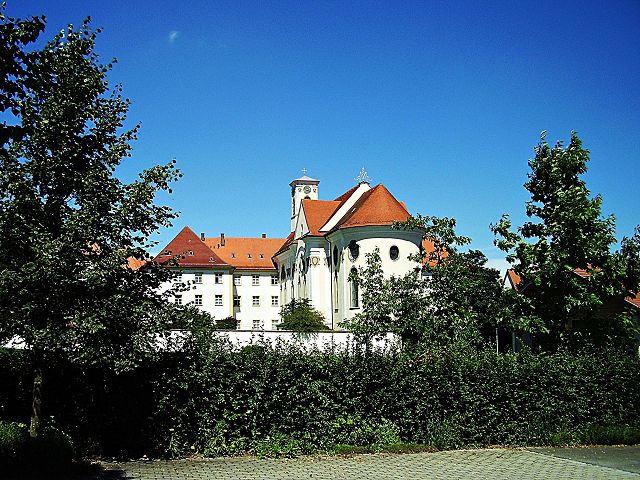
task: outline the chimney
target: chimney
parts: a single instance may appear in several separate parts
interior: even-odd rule
[[[225,246],[225,235],[226,234],[222,233],[220,235],[220,246]]]
[[[261,238],[267,238],[267,234],[266,233],[262,233],[261,236]]]
[[[200,235],[201,242],[202,240],[204,243],[205,239],[205,234],[203,231]]]

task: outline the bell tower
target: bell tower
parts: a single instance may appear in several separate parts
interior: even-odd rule
[[[293,232],[295,228],[302,200],[307,199],[318,200],[318,190],[319,180],[311,178],[306,175],[306,169],[303,169],[303,176],[294,180],[290,183],[291,189],[291,206],[292,210],[291,221],[291,231]]]

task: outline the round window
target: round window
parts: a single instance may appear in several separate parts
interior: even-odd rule
[[[395,261],[396,260],[398,259],[399,255],[399,249],[398,247],[394,245],[395,246],[390,247],[389,254],[390,258]]]

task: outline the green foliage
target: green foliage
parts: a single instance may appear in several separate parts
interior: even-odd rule
[[[130,101],[122,97],[120,87],[110,90],[106,77],[111,67],[100,64],[94,50],[96,36],[86,21],[77,31],[71,27],[57,35],[40,50],[30,52],[32,61],[24,71],[26,88],[16,95],[16,116],[21,128],[21,136],[5,144],[0,180],[0,319],[0,340],[20,335],[35,352],[63,351],[81,361],[110,360],[118,367],[127,368],[132,355],[125,354],[150,345],[148,332],[157,329],[156,313],[164,304],[154,290],[166,277],[166,272],[152,265],[136,271],[125,268],[127,257],[144,258],[148,236],[160,227],[169,225],[174,215],[168,208],[154,205],[155,194],[178,176],[174,164],[148,169],[132,184],[124,184],[114,176],[114,171],[130,153],[138,128],[121,132]]]
[[[508,254],[507,259],[514,264],[515,271],[521,276],[527,305],[526,313],[534,324],[540,325],[538,339],[545,347],[554,348],[560,344],[576,343],[581,344],[603,341],[602,336],[590,334],[587,324],[595,325],[600,307],[610,300],[622,300],[629,291],[637,291],[640,279],[640,236],[637,229],[634,237],[625,239],[619,252],[612,253],[611,248],[615,242],[615,220],[613,216],[603,218],[601,213],[602,199],[599,195],[592,198],[582,176],[587,170],[589,155],[576,133],[572,131],[570,144],[565,148],[560,141],[552,148],[547,144],[544,131],[540,142],[535,149],[535,158],[528,162],[531,169],[525,188],[531,193],[531,200],[526,203],[526,214],[531,219],[518,228],[518,233],[512,232],[510,218],[505,215],[492,229],[497,238],[495,244]],[[589,271],[590,277],[583,278],[574,272],[577,268]],[[571,329],[574,323],[582,323],[582,329]],[[626,343],[633,342],[633,334],[626,337]]]
[[[37,438],[30,438],[27,426],[21,423],[7,423],[0,420],[0,469],[6,473],[16,472],[22,475],[32,472],[37,473],[54,473],[67,472],[72,465],[75,458],[73,443],[69,436],[52,425],[47,426]]]
[[[158,418],[180,435],[182,449],[172,453],[202,452],[208,455],[255,453],[278,456],[317,451],[346,452],[352,446],[377,451],[406,442],[445,448],[487,444],[542,445],[555,441],[566,431],[577,431],[576,439],[587,439],[586,432],[595,425],[637,424],[640,414],[640,398],[635,386],[640,376],[640,360],[611,352],[589,353],[579,356],[560,353],[546,357],[527,353],[496,356],[493,352],[442,350],[419,358],[371,353],[367,355],[303,353],[295,349],[255,346],[236,353],[221,344],[189,358],[180,359],[181,369],[166,372],[158,381],[160,400]]]
[[[279,330],[288,330],[296,332],[313,332],[329,330],[329,327],[325,324],[323,315],[312,307],[309,299],[292,299],[291,302],[281,307],[280,314],[282,322],[279,326]]]
[[[9,423],[0,421],[0,470],[5,471],[14,467],[23,462],[27,455],[29,438],[27,429],[25,424],[20,424],[15,422]]]
[[[144,454],[176,457],[196,453],[212,456],[251,453],[267,456],[288,456],[317,452],[389,451],[409,443],[440,449],[499,444],[514,445],[632,442],[638,437],[640,422],[640,359],[614,351],[588,351],[579,355],[562,352],[536,355],[528,353],[497,355],[492,351],[439,349],[418,357],[372,351],[367,354],[306,352],[282,344],[272,348],[260,344],[238,350],[204,335],[187,344],[183,352],[169,354],[136,371],[114,376],[98,369],[79,377],[72,367],[63,362],[44,372],[56,381],[50,384],[51,396],[59,399],[49,407],[61,429],[68,432],[82,452],[112,456],[139,457]],[[26,376],[18,357],[26,352],[0,357],[0,375],[9,370],[14,377]],[[5,395],[0,406],[3,418],[26,416],[19,400]]]
[[[216,329],[221,330],[236,330],[237,326],[237,320],[233,317],[230,316],[223,319],[220,319],[215,321],[215,325]]]
[[[397,330],[392,328],[393,300],[390,281],[386,280],[383,273],[379,249],[377,248],[372,252],[366,254],[366,268],[350,274],[349,281],[357,283],[361,292],[362,304],[361,311],[352,318],[343,321],[340,326],[352,332],[365,343],[369,343],[371,339],[384,336],[388,332]],[[401,320],[409,320],[405,318]]]
[[[362,311],[353,318],[344,322],[342,326],[367,339],[391,332],[399,334],[406,349],[438,348],[453,345],[480,346],[483,342],[490,342],[496,327],[511,326],[511,320],[517,311],[519,299],[502,288],[498,271],[486,267],[487,258],[479,251],[460,252],[458,248],[467,244],[470,240],[455,233],[455,219],[417,216],[395,227],[407,229],[421,228],[433,246],[432,250],[416,257],[416,269],[402,276],[387,278],[383,275],[380,256],[377,250],[366,256],[366,266],[353,275],[351,281],[357,281],[362,291]]]
[[[7,17],[4,13],[4,2],[0,7],[0,58],[2,58],[2,67],[0,71],[0,112],[3,116],[3,120],[0,124],[0,158],[7,156],[6,144],[12,140],[19,139],[22,134],[22,127],[18,124],[8,124],[4,114],[19,115],[19,100],[23,97],[30,73],[36,58],[26,51],[26,47],[37,39],[44,29],[45,23],[44,17],[34,17],[27,19],[15,19]]]
[[[137,138],[138,126],[123,131],[130,101],[122,96],[121,86],[111,87],[106,79],[112,65],[101,64],[95,51],[96,31],[92,31],[87,20],[77,30],[70,26],[40,48],[27,51],[26,46],[36,39],[45,26],[43,17],[20,22],[5,17],[0,11],[0,47],[4,67],[0,77],[0,110],[10,112],[15,125],[0,125],[0,342],[19,336],[34,356],[34,408],[30,432],[38,434],[41,417],[43,383],[42,368],[54,357],[65,355],[82,364],[109,363],[117,370],[131,369],[152,352],[157,333],[166,329],[167,307],[157,288],[170,272],[151,263],[138,270],[127,269],[127,258],[146,259],[145,251],[154,245],[148,238],[161,227],[169,226],[175,215],[168,207],[155,205],[156,193],[170,190],[169,184],[180,176],[173,163],[144,170],[136,181],[126,184],[114,175],[123,160],[131,155],[131,142]]]

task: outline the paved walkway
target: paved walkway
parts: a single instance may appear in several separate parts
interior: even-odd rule
[[[589,449],[485,449],[397,455],[383,454],[346,457],[304,457],[296,459],[260,459],[252,457],[219,458],[202,460],[194,459],[171,461],[129,462],[118,464],[105,464],[106,470],[99,478],[115,480],[191,480],[318,479],[334,480],[349,479],[471,479],[475,480],[522,479],[640,479],[640,467],[634,471],[640,460],[640,447],[612,447],[600,448],[597,454],[588,458],[588,463],[583,459],[561,458],[561,453],[579,451],[584,457]],[[617,456],[621,461],[606,460]]]

